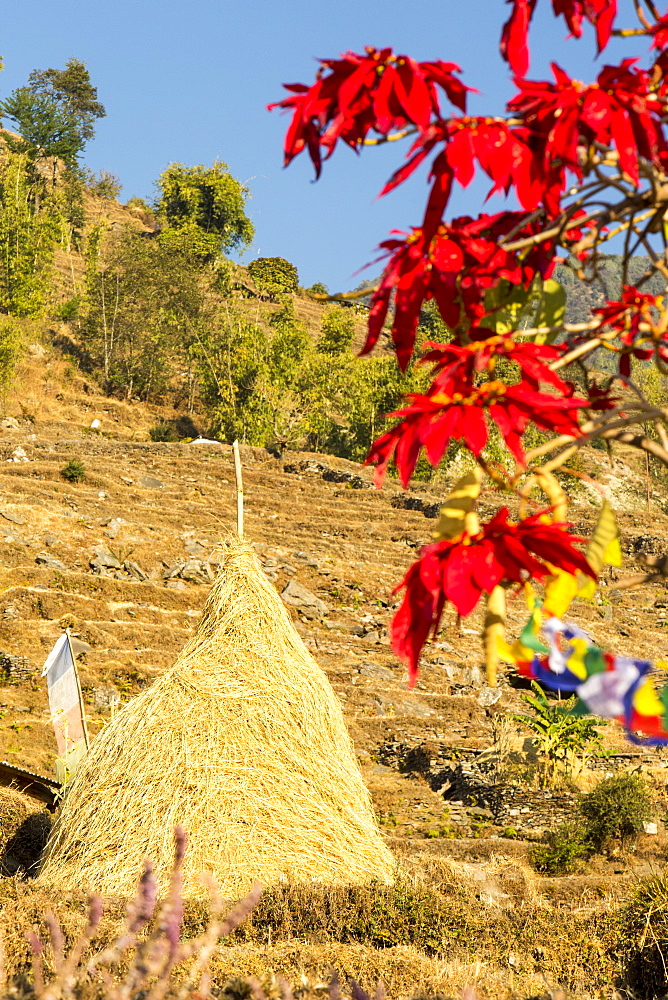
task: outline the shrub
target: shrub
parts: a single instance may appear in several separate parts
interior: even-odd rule
[[[187,222],[178,227],[165,227],[158,236],[158,243],[163,250],[172,255],[176,254],[191,258],[195,262],[201,264],[215,261],[220,249],[220,236],[215,233],[208,233],[192,222]]]
[[[533,847],[530,852],[530,861],[539,873],[550,875],[561,875],[570,874],[581,869],[584,861],[590,852],[591,848],[587,838],[587,833],[580,822],[572,821],[560,825],[548,833],[544,842]]]
[[[102,170],[96,175],[92,173],[89,175],[87,187],[92,194],[102,198],[111,199],[117,199],[121,192],[123,186],[118,176],[106,170]]]
[[[198,233],[215,238],[210,244],[213,256],[233,250],[241,251],[252,242],[255,228],[245,212],[245,203],[250,193],[248,188],[238,182],[229,172],[225,163],[217,161],[210,167],[199,165],[189,167],[179,163],[171,163],[158,179],[159,198],[156,205],[158,218],[162,229],[179,230],[185,226],[192,235]]]
[[[355,327],[354,320],[348,310],[335,306],[326,310],[323,316],[321,337],[318,342],[317,348],[320,352],[328,354],[339,354],[351,351],[355,333]]]
[[[161,421],[149,429],[149,436],[152,441],[157,442],[175,442],[179,440],[179,435],[175,427],[170,423],[166,421]]]
[[[269,887],[244,924],[235,934],[235,941],[263,945],[279,940],[297,939],[311,943],[341,942],[375,948],[410,946],[430,955],[442,954],[446,943],[451,935],[455,914],[464,912],[470,903],[464,888],[451,886],[446,894],[410,877],[401,877],[392,885],[379,884],[330,886],[304,883]]]
[[[269,258],[259,258],[249,264],[248,270],[255,284],[259,290],[265,292],[274,300],[278,297],[296,291],[298,284],[298,272],[296,267],[284,258],[276,257]]]
[[[84,464],[79,459],[73,458],[60,470],[60,475],[67,481],[71,483],[78,483],[84,481],[86,474],[86,469]]]
[[[78,314],[82,303],[82,299],[81,295],[76,295],[59,304],[54,311],[54,316],[64,322],[68,322],[75,318]]]
[[[140,197],[132,197],[127,202],[125,208],[132,209],[144,212],[151,213],[152,210],[146,200]]]
[[[668,878],[664,872],[655,872],[650,875],[638,880],[633,894],[621,912],[618,921],[619,949],[629,995],[641,997],[656,997],[665,995],[668,985],[668,973],[664,956],[668,948]]]
[[[597,850],[602,850],[613,838],[619,838],[625,846],[642,831],[643,823],[651,818],[651,801],[645,781],[637,774],[628,773],[605,779],[598,784],[595,789],[584,797],[580,805],[580,810],[585,820],[588,838]]]

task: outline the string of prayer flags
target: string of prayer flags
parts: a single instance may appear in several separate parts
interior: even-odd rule
[[[655,746],[668,744],[668,684],[658,692],[655,683],[655,665],[650,662],[607,652],[600,648],[582,628],[553,616],[541,623],[540,607],[536,605],[520,637],[512,647],[504,644],[499,655],[516,664],[520,675],[535,681],[545,688],[566,696],[576,695],[578,700],[572,711],[578,714],[593,714],[605,719],[614,719],[623,726],[630,741],[638,745]],[[547,646],[539,640],[539,629],[545,637]],[[661,661],[657,666],[665,667]]]

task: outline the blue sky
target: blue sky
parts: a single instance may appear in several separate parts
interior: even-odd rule
[[[317,185],[305,155],[282,170],[282,139],[289,118],[265,111],[265,105],[283,97],[282,82],[311,82],[316,66],[314,58],[334,56],[347,49],[390,45],[419,59],[439,58],[460,63],[464,81],[482,92],[471,99],[470,111],[481,114],[500,112],[513,90],[508,71],[498,54],[498,39],[508,8],[501,0],[343,0],[336,3],[299,0],[64,0],[23,0],[5,6],[1,47],[6,69],[0,76],[0,97],[25,83],[31,69],[62,68],[71,55],[85,61],[107,112],[85,154],[86,164],[95,171],[106,169],[118,175],[123,184],[122,201],[134,196],[153,198],[157,176],[172,161],[191,165],[221,159],[253,192],[247,209],[256,227],[256,240],[245,258],[281,255],[297,265],[303,286],[322,280],[333,291],[352,288],[362,279],[354,273],[376,256],[374,249],[392,228],[406,229],[420,222],[426,191],[424,173],[382,200],[375,196],[404,153],[400,146],[367,150],[361,158],[342,147],[327,165]],[[566,42],[565,22],[553,18],[546,0],[539,0],[532,36],[532,77],[544,77],[553,58],[579,78],[589,80],[597,73],[593,33],[588,26],[583,40]],[[486,186],[475,183],[452,204],[453,214],[478,213]],[[611,43],[599,64],[637,53],[619,41]],[[631,0],[620,0],[626,23],[633,25]]]

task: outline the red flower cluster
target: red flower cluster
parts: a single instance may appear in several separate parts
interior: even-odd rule
[[[425,352],[420,362],[434,364],[435,382],[443,392],[455,392],[460,385],[470,383],[475,373],[494,370],[496,359],[503,358],[516,363],[527,382],[536,390],[542,381],[551,385],[564,394],[570,393],[570,385],[548,367],[562,355],[564,347],[516,341],[509,335],[495,335],[490,329],[475,327],[468,331],[472,342],[466,345],[425,343]]]
[[[499,246],[498,240],[515,229],[519,236],[532,234],[532,226],[521,226],[523,214],[507,212],[492,216],[482,215],[477,219],[462,217],[440,227],[432,238],[422,229],[416,229],[402,239],[387,240],[380,246],[390,257],[378,289],[372,297],[367,338],[361,353],[366,354],[373,349],[381,333],[394,295],[394,314],[392,334],[399,365],[404,371],[412,355],[421,309],[425,301],[434,298],[445,323],[455,330],[485,317],[484,293],[503,279],[527,288],[537,274],[544,278],[549,277],[554,266],[552,246],[544,241],[522,257]]]
[[[377,465],[376,482],[380,486],[390,461],[394,459],[402,484],[408,485],[422,450],[433,467],[440,463],[451,440],[463,440],[475,456],[480,454],[488,440],[487,414],[498,426],[509,449],[521,464],[524,460],[521,437],[530,421],[545,429],[579,437],[578,409],[589,406],[587,399],[572,396],[572,386],[549,369],[548,363],[560,355],[560,350],[551,346],[516,342],[510,337],[493,336],[490,331],[479,331],[490,334],[489,338],[464,346],[434,344],[423,360],[436,362],[436,375],[427,395],[412,394],[410,405],[391,415],[401,418],[400,422],[374,442],[365,463]],[[477,384],[476,374],[485,370],[491,375],[498,357],[516,361],[521,371],[521,381],[513,385],[493,379]],[[548,382],[556,391],[549,393],[540,391],[539,382]]]
[[[566,186],[568,170],[581,179],[585,149],[594,142],[617,147],[621,167],[637,185],[639,156],[664,169],[668,164],[668,150],[661,126],[663,103],[651,87],[649,74],[633,67],[633,60],[625,60],[619,67],[604,67],[594,85],[585,86],[552,64],[556,82],[516,80],[520,93],[509,102],[508,109],[520,122],[511,126],[503,119],[463,117],[438,120],[422,131],[409,151],[406,162],[392,176],[381,193],[387,193],[407,179],[430,154],[436,154],[430,169],[431,190],[422,228],[430,239],[443,218],[454,180],[466,187],[474,176],[476,161],[494,183],[489,194],[514,188],[521,206],[530,212],[542,204],[553,217],[561,212],[561,195]]]
[[[592,206],[605,205],[597,185],[618,184],[608,168],[613,160],[632,185],[640,186],[640,170],[668,174],[668,144],[663,133],[668,93],[668,15],[658,16],[652,3],[641,19],[654,17],[655,25],[639,30],[652,40],[654,67],[644,72],[632,58],[602,69],[593,84],[580,83],[553,63],[554,81],[525,80],[529,59],[527,37],[537,0],[506,0],[512,5],[500,45],[516,76],[517,95],[507,105],[507,118],[466,116],[467,90],[454,63],[422,62],[374,48],[322,61],[314,85],[288,85],[289,96],[272,106],[293,112],[285,143],[285,164],[307,149],[317,175],[340,140],[356,151],[373,134],[382,138],[407,128],[416,134],[405,160],[383,188],[382,195],[396,188],[428,160],[430,188],[423,223],[408,233],[394,231],[381,247],[384,270],[371,302],[364,354],[372,350],[391,315],[393,345],[402,371],[412,358],[422,307],[432,298],[454,338],[451,344],[429,344],[422,361],[434,366],[428,392],[409,395],[395,425],[374,443],[366,462],[375,464],[378,484],[392,460],[406,486],[422,452],[433,466],[441,461],[451,441],[462,441],[478,458],[487,443],[492,420],[520,466],[526,462],[521,440],[528,425],[579,438],[582,410],[605,410],[620,402],[591,382],[586,399],[574,395],[574,387],[550,368],[565,349],[493,332],[491,290],[501,283],[528,290],[535,278],[549,278],[555,265],[557,242],[585,261],[590,252],[585,226],[599,232]],[[533,577],[541,581],[556,568],[595,577],[564,524],[553,524],[541,514],[513,524],[505,508],[477,532],[426,546],[402,583],[404,598],[391,626],[394,651],[408,660],[413,681],[421,650],[430,632],[437,631],[446,601],[451,600],[461,615],[468,615],[485,592]],[[656,350],[668,365],[668,333],[656,316],[662,301],[627,285],[620,299],[595,310],[602,328],[614,331],[622,375],[630,374],[631,357],[647,358]],[[444,220],[454,183],[467,188],[479,168],[491,180],[491,193],[515,194],[522,211]],[[608,44],[617,12],[617,0],[552,0],[553,14],[564,18],[572,35],[580,37],[585,19],[595,27],[599,52]],[[557,324],[562,304],[553,289],[543,288],[539,324]],[[580,197],[561,203],[574,178],[583,188]],[[648,195],[647,233],[653,233],[658,216]],[[513,362],[517,381],[506,379],[500,360]],[[611,220],[626,226],[628,200]],[[457,115],[441,110],[444,94]],[[602,171],[593,157],[605,153]],[[589,324],[583,339],[595,336]]]
[[[632,347],[640,334],[640,323],[646,323],[654,332],[658,311],[661,305],[661,299],[656,296],[642,293],[634,286],[623,285],[621,301],[608,301],[604,307],[594,308],[593,313],[601,317],[601,324],[619,331],[622,343],[631,350],[622,352],[619,361],[619,372],[627,378],[631,373],[631,355],[643,361],[649,359],[654,352],[654,345]],[[659,331],[660,350],[665,361],[668,357],[668,344],[664,335]]]
[[[589,406],[587,399],[576,397],[560,397],[535,390],[526,379],[511,386],[497,379],[477,386],[462,386],[460,390],[451,394],[432,390],[428,395],[410,394],[412,404],[388,416],[401,417],[401,422],[374,442],[364,464],[377,464],[376,484],[380,485],[389,464],[393,458],[403,485],[407,487],[423,448],[429,464],[436,466],[444,456],[451,440],[463,440],[474,455],[480,455],[488,440],[488,429],[485,413],[497,424],[509,449],[521,464],[525,461],[521,438],[530,422],[546,430],[578,437],[581,433],[578,421],[578,409]]]
[[[283,85],[294,95],[268,106],[269,110],[280,108],[293,111],[293,117],[285,139],[285,166],[306,147],[319,177],[321,170],[323,148],[328,159],[340,139],[356,151],[371,130],[383,136],[395,130],[411,125],[425,132],[433,117],[441,118],[437,87],[441,88],[455,107],[465,113],[467,88],[454,74],[461,69],[454,63],[436,62],[417,62],[407,56],[393,55],[391,48],[379,50],[368,46],[363,54],[347,52],[337,60],[322,60],[315,84],[310,87],[300,84]]]
[[[519,92],[507,107],[514,120],[462,116],[443,119],[439,102],[439,87],[454,106],[465,113],[467,88],[455,74],[460,70],[455,63],[421,62],[370,47],[362,54],[348,52],[337,60],[323,60],[314,85],[286,84],[292,96],[269,106],[294,111],[285,141],[285,164],[307,148],[319,177],[324,153],[329,158],[340,139],[357,151],[371,130],[381,136],[412,125],[419,133],[403,164],[384,186],[383,195],[407,179],[426,158],[434,154],[430,175],[432,185],[422,228],[429,241],[440,225],[455,180],[465,187],[471,182],[477,162],[494,183],[490,193],[515,190],[521,206],[530,212],[542,204],[553,218],[559,214],[569,171],[581,180],[586,149],[594,142],[617,147],[621,168],[638,184],[638,158],[644,158],[662,169],[668,167],[668,148],[662,130],[663,103],[647,73],[632,66],[635,60],[625,60],[617,67],[605,66],[593,85],[584,85],[553,64],[555,82],[516,79]],[[580,34],[583,16],[594,22],[607,43],[615,7],[609,0],[553,0],[556,13],[563,13],[573,33]],[[510,22],[531,16],[536,0],[516,0]]]
[[[453,179],[466,188],[474,177],[476,161],[493,181],[491,194],[497,191],[508,192],[514,183],[524,190],[528,185],[522,182],[525,172],[523,165],[530,152],[520,138],[502,119],[489,118],[455,117],[445,121],[437,121],[418,137],[407,155],[407,162],[394,173],[381,192],[382,196],[406,180],[423,161],[443,143],[444,148],[437,154],[431,167],[430,179],[434,182],[425,214],[424,229],[432,235],[440,222],[450,195]],[[541,200],[534,198],[533,208]],[[526,208],[526,198],[520,200]]]
[[[555,15],[563,15],[570,31],[576,38],[582,35],[582,22],[584,17],[595,26],[599,53],[604,49],[609,40],[617,10],[616,0],[551,0]],[[527,42],[528,30],[537,0],[507,0],[514,5],[510,17],[503,28],[500,49],[503,56],[509,63],[514,73],[519,76],[525,76],[529,65],[529,52]]]
[[[462,534],[458,539],[441,541],[425,546],[397,589],[405,589],[403,600],[393,619],[390,631],[392,647],[396,654],[408,663],[410,683],[415,684],[421,651],[430,633],[437,633],[446,601],[450,601],[462,616],[468,615],[475,607],[484,592],[489,593],[500,583],[521,583],[529,577],[541,582],[557,568],[570,573],[581,572],[595,579],[596,575],[574,544],[582,540],[568,533],[566,524],[547,523],[543,511],[517,523],[508,521],[508,508],[502,508],[476,535]]]
[[[561,194],[566,185],[566,173],[569,169],[581,180],[585,150],[581,147],[596,143],[616,146],[621,168],[634,183],[638,183],[638,161],[640,156],[663,170],[668,164],[668,151],[660,120],[663,113],[663,104],[651,89],[649,77],[644,71],[632,67],[635,60],[626,59],[617,67],[605,66],[594,84],[586,86],[571,78],[555,64],[551,64],[557,82],[516,80],[520,93],[509,102],[508,109],[522,120],[523,136],[532,153],[530,169],[544,205],[553,216],[559,214]],[[518,193],[526,209],[531,207],[537,190],[523,191],[518,185]]]

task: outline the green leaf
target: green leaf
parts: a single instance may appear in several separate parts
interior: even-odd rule
[[[564,320],[566,305],[566,296],[563,287],[552,278],[544,282],[537,312],[534,318],[533,325],[537,327],[547,326],[552,327],[561,324]],[[556,333],[541,335],[535,338],[535,343],[549,343],[556,338]]]
[[[509,332],[518,328],[522,314],[529,304],[530,300],[535,294],[533,283],[528,290],[512,284],[504,278],[494,287],[489,289],[485,296],[485,304],[490,313],[485,318],[485,324],[495,329],[496,333],[500,335]]]
[[[552,279],[543,282],[537,276],[527,290],[504,279],[486,292],[485,303],[489,313],[484,322],[494,328],[499,335],[518,329],[559,325],[564,320],[566,304],[565,290],[558,282]],[[543,334],[535,339],[538,344],[552,341],[557,334]]]

